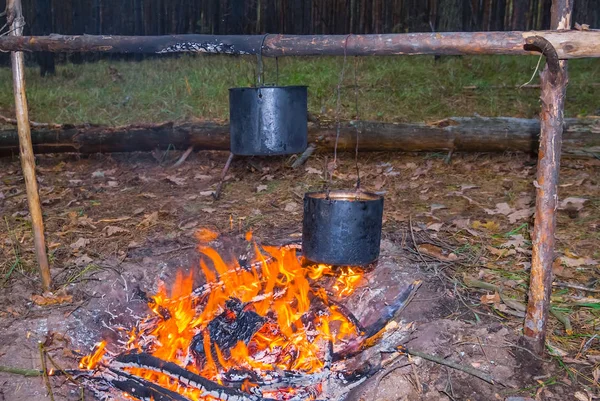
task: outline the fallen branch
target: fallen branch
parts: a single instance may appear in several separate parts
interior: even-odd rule
[[[38,344],[41,361],[42,369],[43,376],[47,391],[47,395],[48,395],[51,401],[54,401],[54,397],[51,384],[49,378],[46,360],[46,355],[43,343],[39,342]]]
[[[580,285],[563,282],[554,282],[553,285],[559,287],[564,288],[568,288],[580,290],[593,293],[600,293],[600,289],[595,289]]]
[[[302,155],[295,160],[291,167],[292,169],[296,169],[304,164],[312,154],[313,154],[317,147],[316,144],[312,143],[310,144],[309,144],[307,148]]]
[[[194,147],[193,146],[189,146],[188,148],[182,155],[178,160],[177,162],[173,164],[172,168],[176,168],[183,164],[187,158],[191,153],[192,152]]]
[[[35,122],[30,120],[29,123],[31,127],[44,128],[60,129],[64,128],[64,125],[60,124],[52,123],[45,123]],[[7,116],[0,115],[0,122],[4,122],[4,123],[16,126],[18,123],[16,119],[5,117]]]
[[[415,356],[461,371],[476,377],[488,383],[493,385],[497,383],[490,374],[474,368],[457,364],[457,363],[432,355],[428,354],[418,351],[410,349],[402,349],[401,352],[404,352],[410,355]]]

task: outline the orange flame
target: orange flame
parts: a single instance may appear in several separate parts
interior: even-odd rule
[[[357,327],[336,307],[329,304],[327,290],[313,283],[325,276],[335,276],[337,272],[329,265],[302,266],[294,249],[264,247],[265,254],[254,244],[256,256],[250,267],[241,267],[238,262],[226,263],[214,249],[203,244],[217,235],[207,230],[198,232],[197,237],[203,240],[198,250],[208,259],[200,261],[200,268],[206,280],[205,289],[209,289],[199,296],[193,296],[193,274],[185,275],[179,271],[169,295],[162,283],[149,304],[152,314],[141,321],[129,333],[129,340],[117,352],[136,350],[146,352],[165,361],[170,361],[216,382],[221,382],[222,374],[233,368],[262,372],[284,370],[312,373],[320,371],[324,366],[328,344],[347,340],[357,336]],[[226,302],[235,298],[242,302],[243,311],[256,313],[264,322],[247,342],[239,341],[229,349],[221,349],[210,337],[208,324],[216,318],[236,320],[235,312],[227,310]],[[139,368],[130,368],[130,372],[170,390],[177,392],[193,400],[204,400],[201,391],[186,387],[163,374]],[[362,272],[351,268],[343,268],[332,287],[338,297],[348,296],[354,291],[362,277]],[[104,357],[106,345],[103,341],[92,355],[83,358],[79,366],[94,369]],[[205,361],[192,363],[193,355],[190,350],[193,343],[203,351]],[[320,302],[315,309],[310,307],[317,298]],[[245,381],[243,388],[248,389],[254,385]],[[293,394],[295,389],[285,389],[288,394]]]

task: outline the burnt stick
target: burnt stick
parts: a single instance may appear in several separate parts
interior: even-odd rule
[[[164,388],[147,380],[137,377],[118,369],[108,368],[117,376],[106,380],[111,384],[111,385],[133,397],[143,401],[191,401],[190,399],[170,390]]]
[[[381,336],[387,324],[397,316],[410,302],[416,293],[421,284],[421,280],[416,280],[400,293],[393,303],[386,307],[378,320],[364,329],[363,335],[362,335],[354,341],[350,342],[344,350],[333,354],[333,362],[350,358],[358,354],[364,350],[374,345]]]
[[[246,393],[220,385],[214,382],[185,369],[174,363],[165,361],[148,354],[142,353],[130,353],[119,355],[111,364],[116,368],[129,367],[142,368],[162,373],[189,386],[203,391],[203,395],[211,396],[220,400],[235,401],[275,401],[269,399]]]

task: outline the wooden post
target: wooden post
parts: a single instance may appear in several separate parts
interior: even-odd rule
[[[16,115],[20,148],[20,157],[27,195],[33,230],[35,252],[42,281],[43,290],[48,291],[51,286],[51,279],[45,243],[43,219],[36,178],[35,167],[35,162],[32,145],[24,78],[24,58],[22,52],[11,52],[11,56]],[[7,18],[11,28],[11,36],[22,36],[24,22],[22,14],[21,0],[7,0]]]
[[[541,354],[544,350],[547,321],[550,308],[550,299],[552,287],[552,266],[554,258],[556,215],[558,204],[558,185],[563,125],[563,115],[566,89],[568,78],[566,61],[559,61],[556,50],[551,43],[541,37],[527,38],[527,46],[537,49],[545,55],[547,63],[540,76],[542,109],[540,114],[541,128],[537,168],[535,222],[532,236],[533,246],[529,296],[524,328],[524,336],[529,339],[533,350]],[[573,0],[553,0],[552,9],[552,28],[557,29],[570,29]]]

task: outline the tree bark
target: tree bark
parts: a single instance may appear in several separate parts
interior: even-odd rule
[[[347,56],[432,54],[445,55],[506,54],[517,55],[533,54],[536,52],[523,49],[527,37],[540,36],[549,41],[556,50],[560,59],[591,57],[600,57],[600,31],[582,31],[481,32],[419,33],[371,35],[353,35],[348,39]],[[52,35],[43,37],[22,37],[8,36],[0,37],[0,51],[98,52],[119,53],[155,53],[159,54],[181,52],[235,54],[257,54],[263,39],[262,35],[235,36],[203,35],[135,36],[95,36],[91,35],[77,36]],[[268,57],[324,55],[343,55],[347,35],[273,35],[268,36],[264,43],[263,56]]]
[[[532,235],[532,261],[528,303],[524,327],[524,336],[530,340],[533,349],[540,354],[545,350],[546,331],[552,287],[552,267],[554,259],[555,232],[556,226],[556,210],[558,206],[558,187],[563,127],[564,106],[568,77],[566,61],[559,61],[558,56],[551,44],[542,38],[529,38],[529,44],[545,54],[547,63],[541,74],[541,95],[542,109],[540,114],[541,128],[536,189],[535,223]],[[571,25],[571,17],[573,0],[553,0],[551,24],[555,29],[569,29]]]
[[[505,118],[464,118],[451,118],[432,124],[404,124],[369,122],[363,121],[342,124],[338,149],[354,152],[356,134],[355,125],[359,127],[359,151],[379,151],[436,152],[440,151],[475,152],[494,152],[515,151],[535,153],[538,147],[539,121],[531,119]],[[36,153],[51,153],[72,152],[86,154],[101,152],[122,152],[149,151],[159,148],[165,149],[170,145],[183,150],[192,146],[197,150],[229,150],[229,126],[204,122],[200,123],[168,123],[157,125],[139,125],[120,127],[86,127],[38,128],[32,133],[33,147]],[[574,157],[592,157],[600,153],[600,119],[566,119],[565,124],[564,155]],[[309,123],[309,143],[316,143],[321,150],[333,150],[336,132],[335,127]],[[14,130],[0,131],[0,157],[18,154],[18,137]]]
[[[45,292],[51,288],[51,278],[46,250],[43,218],[36,177],[34,153],[33,153],[25,87],[24,68],[24,56],[22,52],[12,52],[11,56],[15,105],[17,124],[17,136],[19,143],[19,151],[22,169],[25,182],[27,197],[32,223],[35,253],[42,282],[42,287]],[[7,19],[11,29],[11,35],[22,35],[24,23],[21,7],[21,0],[7,0]]]

